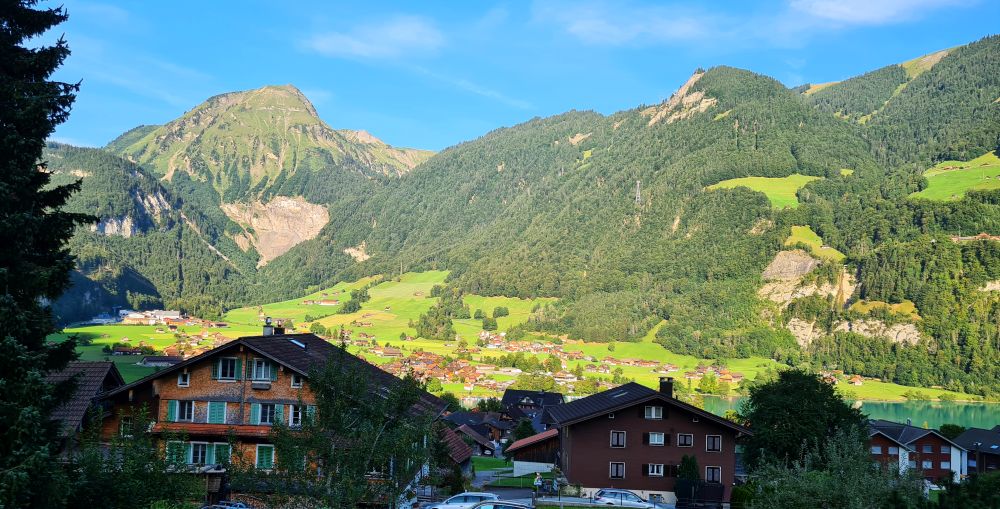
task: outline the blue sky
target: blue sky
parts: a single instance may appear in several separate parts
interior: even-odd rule
[[[665,100],[698,66],[733,65],[773,76],[789,86],[837,80],[997,33],[1000,3],[990,0],[794,0],[686,2],[570,0],[511,2],[320,2],[240,1],[100,2],[65,0],[71,18],[50,35],[64,34],[73,52],[56,78],[83,83],[70,120],[58,128],[54,140],[99,147],[135,125],[168,122],[214,94],[275,84],[294,84],[312,100],[323,119],[334,128],[366,129],[392,145],[439,150],[501,127],[574,109],[608,113]]]

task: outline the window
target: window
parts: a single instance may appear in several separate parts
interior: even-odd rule
[[[269,381],[273,379],[273,371],[271,363],[264,359],[258,359],[253,360],[253,369],[252,380]]]
[[[721,435],[706,435],[706,451],[711,452],[721,452],[722,440]]]
[[[610,446],[613,448],[624,448],[626,443],[626,432],[622,431],[611,431],[611,437]]]
[[[922,452],[925,453],[933,453],[933,446],[931,445],[923,445],[922,448]]]
[[[302,406],[298,405],[290,405],[289,418],[289,426],[302,426]]]
[[[677,447],[693,447],[693,434],[678,434]]]
[[[208,444],[204,443],[191,443],[191,457],[189,463],[197,465],[202,465],[207,463],[208,453]]]
[[[168,462],[186,462],[186,444],[182,442],[171,441],[166,444],[166,457]]]
[[[303,385],[303,377],[297,373],[293,373],[290,378],[291,378],[291,388],[301,388]]]
[[[929,460],[924,460],[923,462],[922,460],[921,468],[924,469],[932,469],[933,467],[933,462]]]
[[[213,443],[214,451],[214,459],[213,463],[218,464],[228,464],[231,460],[231,449],[229,443]]]
[[[610,479],[624,479],[625,475],[625,462],[610,462]]]
[[[649,438],[649,445],[658,446],[663,446],[665,437],[663,432],[650,432],[648,436]]]
[[[274,462],[274,445],[268,445],[258,444],[256,452],[256,468],[264,470],[269,470],[273,468]]]
[[[615,414],[613,413],[609,413],[608,416],[609,419],[613,419],[615,418]]]
[[[946,445],[942,445],[940,448],[940,453],[943,454],[950,454],[951,452],[950,446]]]
[[[659,420],[663,418],[663,406],[645,406],[645,419],[652,419]]]
[[[260,415],[259,424],[274,424],[275,420],[275,404],[260,404]]]
[[[237,377],[237,358],[221,358],[219,361],[218,374],[218,378],[224,380],[235,380]]]
[[[882,447],[880,446],[871,446],[871,453],[874,454],[882,454]]]
[[[194,401],[178,401],[177,404],[178,406],[177,421],[193,421],[194,409]]]
[[[916,460],[909,460],[908,463],[908,468],[915,469],[916,467]]]
[[[894,446],[890,446],[888,449],[888,454],[892,456],[898,456],[899,454],[899,448]]]
[[[177,385],[180,387],[189,387],[190,379],[190,373],[185,371],[178,374],[178,378]]]
[[[951,468],[951,466],[950,461],[944,461],[940,462],[940,467],[941,469],[950,470]]]
[[[652,477],[664,477],[664,464],[649,464],[648,467],[648,475]]]
[[[721,467],[715,466],[707,466],[706,471],[705,478],[707,483],[721,483]]]
[[[129,416],[122,416],[119,423],[119,435],[125,437],[131,437],[133,429],[133,417]]]

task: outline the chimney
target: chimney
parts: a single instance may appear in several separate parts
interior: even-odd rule
[[[286,330],[284,326],[283,320],[278,320],[276,325],[274,326],[273,330],[273,334],[278,335],[284,335]]]
[[[912,422],[910,418],[907,418],[906,420],[906,424],[907,426],[911,426],[912,424]]]
[[[673,377],[659,377],[659,391],[667,397],[669,398],[673,398],[673,385],[674,381]]]
[[[263,328],[263,336],[270,336],[275,334],[275,328],[272,324],[271,317],[265,317],[265,324]]]

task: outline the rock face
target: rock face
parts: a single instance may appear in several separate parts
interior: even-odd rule
[[[834,327],[834,331],[840,331],[851,332],[869,337],[879,337],[887,339],[896,343],[914,345],[918,343],[921,336],[919,331],[913,323],[898,324],[888,326],[880,320],[868,319],[862,319],[860,320],[840,322]]]
[[[986,292],[1000,291],[1000,280],[996,280],[994,281],[990,281],[986,282],[983,286],[978,289],[979,291]]]
[[[820,262],[801,249],[785,251],[778,252],[774,259],[765,269],[763,273],[763,279],[771,281],[786,281],[799,280],[818,266]]]
[[[810,322],[799,318],[792,318],[787,325],[788,330],[792,333],[801,347],[806,347],[814,340],[824,335],[824,332],[816,327],[814,322]]]
[[[138,232],[138,231],[131,216],[127,215],[119,218],[103,218],[91,226],[91,231],[106,236],[121,236],[127,238],[131,237]]]
[[[344,253],[349,255],[357,262],[362,262],[367,260],[371,257],[366,251],[366,242],[362,241],[358,246],[353,247],[349,247],[343,250]]]
[[[243,227],[244,231],[233,239],[242,249],[247,250],[252,245],[261,256],[257,266],[262,266],[300,243],[315,237],[330,219],[327,207],[310,203],[300,197],[277,197],[266,204],[257,201],[250,204],[223,204],[222,209],[230,219]]]
[[[704,72],[696,72],[666,101],[660,105],[644,109],[641,114],[650,118],[647,125],[652,126],[661,121],[665,120],[668,124],[691,117],[697,113],[703,112],[718,102],[716,98],[706,97],[703,91],[691,91],[692,86],[703,76]]]
[[[819,261],[811,257],[803,250],[780,251],[763,273],[763,278],[767,281],[758,292],[759,296],[777,303],[784,309],[792,301],[799,298],[815,295],[834,297],[837,303],[843,305],[855,291],[857,286],[854,276],[843,269],[836,284],[825,282],[819,285],[815,284],[803,284],[803,278],[819,266]]]

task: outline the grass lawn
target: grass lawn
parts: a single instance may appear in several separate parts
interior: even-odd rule
[[[843,253],[829,246],[825,246],[821,237],[812,230],[810,226],[792,226],[790,235],[784,244],[788,246],[794,245],[800,243],[807,245],[811,253],[817,257],[839,263],[843,262],[846,257]]]
[[[936,399],[943,394],[949,394],[957,400],[970,400],[974,398],[967,394],[941,389],[920,388],[898,385],[898,384],[865,380],[861,386],[855,386],[843,383],[837,385],[837,391],[847,399],[854,399],[880,401],[906,401],[904,394],[909,391],[915,391]]]
[[[850,306],[850,310],[865,314],[869,313],[873,310],[878,308],[887,309],[897,314],[905,315],[912,319],[919,320],[920,317],[913,302],[909,300],[905,300],[900,303],[895,304],[891,304],[881,301],[872,301],[860,300]]]
[[[360,288],[373,281],[379,277],[367,277],[354,282],[341,282],[329,288],[323,289],[302,297],[260,306],[252,306],[231,310],[225,314],[224,319],[229,322],[244,324],[260,324],[261,320],[259,316],[261,312],[266,316],[270,316],[275,319],[291,319],[295,323],[304,322],[306,314],[318,317],[333,314],[341,308],[344,302],[350,300],[351,291]],[[313,305],[306,305],[301,302],[308,300],[325,300],[339,300],[340,304],[336,306]]]
[[[504,477],[496,478],[487,483],[487,486],[492,487],[509,487],[524,488],[533,487],[535,476],[535,474],[525,474],[525,475],[514,477]],[[552,472],[542,472],[541,477],[545,480],[551,480],[553,476]]]
[[[964,162],[958,161],[944,161],[925,171],[924,175],[928,181],[928,188],[912,194],[909,197],[940,201],[958,200],[962,198],[968,190],[1000,189],[1000,159],[995,152],[990,152],[972,160]]]
[[[796,196],[796,191],[811,181],[820,179],[822,177],[800,175],[796,173],[787,177],[776,178],[766,177],[745,177],[725,180],[707,187],[708,190],[723,189],[730,189],[738,187],[744,187],[764,193],[770,201],[772,206],[777,209],[798,207],[798,202]]]
[[[509,469],[513,467],[513,463],[504,459],[482,456],[473,456],[471,459],[473,468],[478,472],[490,471],[495,470]]]
[[[466,295],[463,299],[464,303],[468,305],[473,315],[477,309],[481,309],[486,316],[492,316],[494,309],[499,306],[508,308],[510,315],[498,318],[498,331],[504,331],[516,325],[525,323],[536,305],[543,305],[554,302],[556,298],[546,298],[524,299],[499,296],[500,297],[487,297],[475,295]],[[482,329],[482,321],[473,319],[453,320],[453,325],[457,334],[471,343],[477,338]]]
[[[855,170],[851,169],[844,168],[839,170],[841,176],[849,176],[853,174]]]

